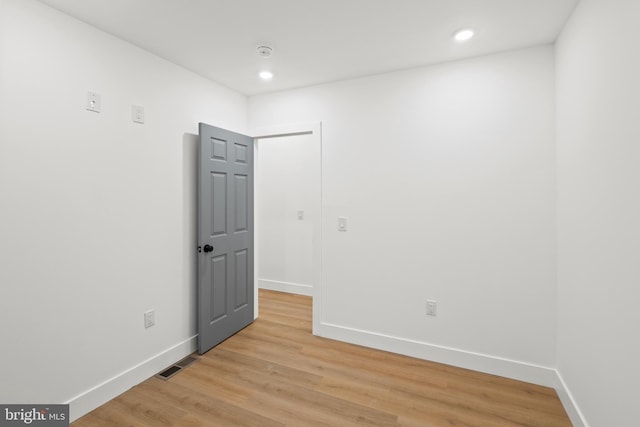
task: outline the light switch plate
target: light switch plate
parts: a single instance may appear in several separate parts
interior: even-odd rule
[[[347,220],[349,220],[345,217],[339,217],[338,220],[338,231],[346,232],[347,230]]]
[[[101,95],[97,93],[93,92],[88,92],[87,97],[87,101],[86,110],[91,111],[99,113],[101,109]]]
[[[427,300],[426,305],[426,314],[429,316],[437,316],[437,301],[431,300]]]

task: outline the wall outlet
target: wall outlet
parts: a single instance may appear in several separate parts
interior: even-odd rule
[[[87,97],[87,103],[86,108],[87,110],[99,113],[101,109],[101,95],[94,92],[88,92]]]
[[[437,316],[437,301],[431,300],[427,300],[426,305],[426,314],[429,316]]]
[[[297,219],[300,220],[304,220],[304,211],[302,210],[298,210],[297,213]]]
[[[339,217],[338,220],[338,231],[345,232],[347,231],[347,220],[349,220],[345,217]]]
[[[144,313],[144,320],[145,328],[147,328],[151,327],[155,325],[155,310],[150,310]]]
[[[133,105],[132,108],[132,118],[133,122],[141,124],[144,124],[144,118],[145,120],[144,113],[144,107],[140,106]]]

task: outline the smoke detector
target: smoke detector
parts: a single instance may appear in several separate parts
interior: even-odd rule
[[[265,58],[270,57],[273,53],[273,48],[269,46],[263,45],[261,45],[257,47],[257,51],[260,56]]]

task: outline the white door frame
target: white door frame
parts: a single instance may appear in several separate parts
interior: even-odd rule
[[[310,216],[312,223],[313,236],[312,249],[312,273],[313,281],[312,286],[313,308],[312,322],[313,326],[313,333],[317,335],[321,323],[322,291],[322,149],[321,122],[306,123],[260,128],[253,132],[254,146],[254,218],[258,218],[260,213],[258,201],[261,189],[258,177],[260,168],[259,155],[260,140],[265,139],[301,135],[311,135],[311,142],[313,146],[312,164],[308,166],[312,173],[311,190],[313,195]],[[258,281],[259,241],[260,231],[255,220],[254,237],[254,285],[254,297],[255,317],[257,318],[259,310],[258,299]]]

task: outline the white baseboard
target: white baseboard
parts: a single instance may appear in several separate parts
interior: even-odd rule
[[[561,375],[557,370],[556,372],[556,384],[555,388],[562,403],[574,427],[589,427],[589,426],[584,416],[580,410],[574,398]]]
[[[415,341],[327,323],[321,323],[318,329],[318,335],[326,338],[333,339],[454,366],[509,378],[549,387],[554,387],[574,427],[589,427],[560,373],[555,369],[513,360]],[[70,422],[74,421],[180,360],[196,351],[197,339],[196,335],[154,356],[65,402],[70,405]],[[260,279],[260,288],[292,293],[308,292],[304,289],[309,287],[309,296],[312,288],[307,286],[268,281],[264,287]],[[281,284],[294,286],[280,286]]]
[[[406,339],[326,323],[322,323],[317,331],[320,336],[400,354],[472,370],[514,379],[548,387],[555,387],[557,376],[555,369],[513,360],[451,348],[435,345],[423,342]]]
[[[196,335],[144,361],[90,389],[71,399],[65,403],[70,405],[70,421],[72,422],[95,409],[131,388],[156,374],[176,362],[193,353],[196,349],[196,345],[197,335]]]
[[[556,369],[514,360],[466,351],[372,332],[322,322],[317,330],[318,335],[326,338],[333,339],[436,362],[504,377],[514,379],[555,389],[574,427],[589,427],[587,422],[561,375]]]
[[[312,285],[299,284],[263,279],[259,279],[258,284],[259,288],[264,289],[295,294],[303,295],[308,296],[312,296],[313,289]]]

